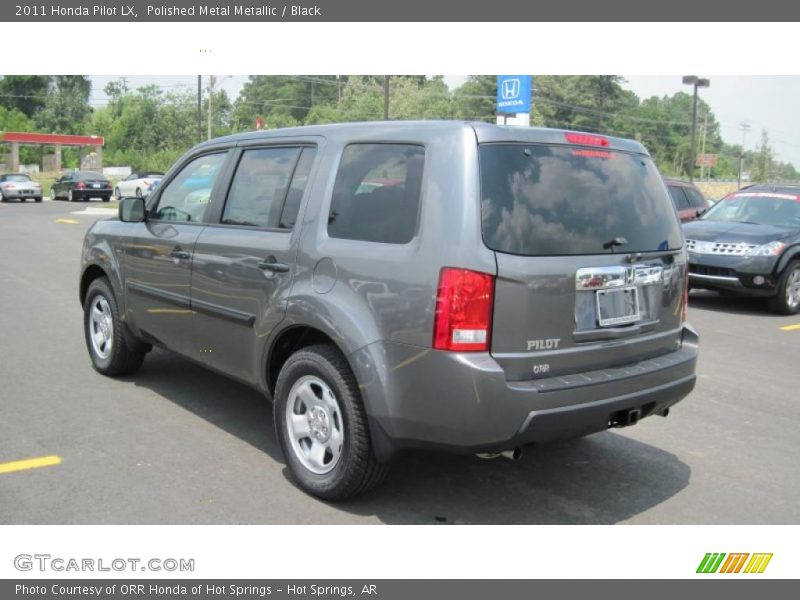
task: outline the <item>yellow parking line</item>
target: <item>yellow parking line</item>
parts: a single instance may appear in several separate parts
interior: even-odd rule
[[[62,458],[60,456],[53,455],[49,456],[41,457],[10,462],[0,463],[0,474],[50,466],[58,465],[62,462]]]
[[[79,222],[80,221],[73,219],[69,219],[61,218],[54,221],[58,223],[69,224],[78,224]]]
[[[783,331],[787,331],[800,330],[800,323],[798,324],[790,325],[781,327],[779,328]]]

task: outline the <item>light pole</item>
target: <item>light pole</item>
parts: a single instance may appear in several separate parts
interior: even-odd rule
[[[744,121],[739,123],[739,128],[742,132],[742,143],[739,161],[738,180],[737,185],[737,189],[741,189],[742,177],[744,154],[746,135],[751,126],[748,121]]]
[[[692,119],[691,138],[691,159],[689,171],[690,181],[694,181],[694,172],[696,160],[696,125],[697,103],[698,87],[710,87],[710,80],[706,78],[700,78],[694,75],[689,76],[683,76],[682,80],[683,84],[692,85],[693,89]]]

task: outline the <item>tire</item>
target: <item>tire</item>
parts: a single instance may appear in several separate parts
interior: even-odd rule
[[[141,189],[137,187],[135,193],[137,198],[143,198]]]
[[[800,260],[792,260],[784,269],[780,277],[777,289],[777,294],[769,300],[770,308],[777,313],[784,315],[793,315],[800,312]]]
[[[42,197],[38,197],[34,199],[36,203],[39,203],[43,201]]]
[[[71,189],[69,190],[68,191],[67,199],[69,202],[73,202],[74,201],[73,190]]]
[[[100,199],[102,199],[102,202],[108,202],[110,201],[110,197],[106,196],[104,196]]]
[[[133,374],[140,368],[145,357],[145,352],[131,349],[127,344],[125,326],[120,318],[117,303],[108,281],[105,277],[100,277],[92,282],[88,288],[84,305],[84,327],[85,339],[93,367],[102,374],[109,376],[120,376]]]
[[[50,197],[53,201],[58,199],[56,192],[54,188],[51,188],[50,191]]]
[[[356,380],[346,360],[335,346],[324,344],[304,348],[290,356],[280,371],[275,388],[274,419],[278,440],[283,451],[290,474],[299,487],[311,495],[327,500],[342,500],[363,493],[379,484],[385,476],[388,467],[376,461],[372,448],[367,419]],[[297,430],[290,423],[293,417],[303,417]],[[311,451],[321,446],[326,448],[325,453]],[[339,450],[336,456],[337,441]]]
[[[117,201],[121,201],[122,200],[122,196],[119,188],[117,186],[114,190],[114,195]]]

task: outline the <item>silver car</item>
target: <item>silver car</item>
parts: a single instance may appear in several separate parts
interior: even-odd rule
[[[43,197],[41,184],[33,181],[27,174],[12,173],[0,174],[0,201],[5,202],[9,200],[14,199],[24,202],[28,198],[32,199],[36,202],[41,202]]]

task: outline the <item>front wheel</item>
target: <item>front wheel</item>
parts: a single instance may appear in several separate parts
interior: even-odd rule
[[[303,490],[315,496],[328,500],[342,500],[363,493],[381,482],[386,472],[386,466],[377,462],[372,449],[366,414],[355,378],[342,354],[333,345],[316,345],[302,349],[291,356],[283,366],[278,377],[275,391],[274,418],[277,435],[292,477]]]
[[[770,304],[772,309],[780,314],[787,315],[797,314],[800,310],[800,260],[794,260],[787,265],[780,277],[776,296],[770,299]]]
[[[143,197],[141,189],[137,187],[136,190],[136,196],[137,198],[141,198]]]
[[[57,200],[57,196],[54,188],[51,188],[50,191],[50,196],[51,200]]]
[[[104,278],[98,278],[93,281],[88,289],[84,306],[84,326],[86,343],[94,368],[103,375],[116,376],[133,374],[139,369],[145,357],[145,352],[131,349],[126,343],[124,331],[117,304],[108,280]]]
[[[122,196],[119,188],[117,186],[114,191],[115,200],[120,201],[122,200]]]
[[[73,190],[69,189],[68,192],[67,198],[69,202],[73,202],[74,199]]]

